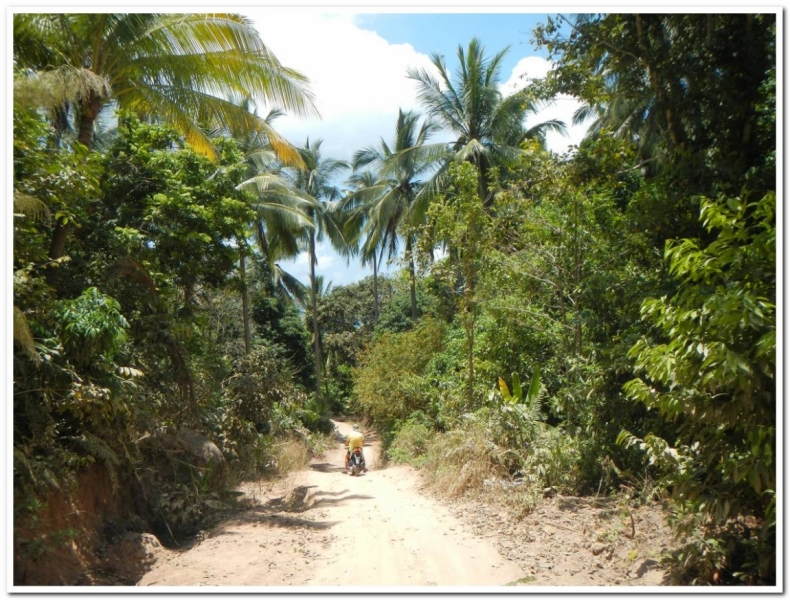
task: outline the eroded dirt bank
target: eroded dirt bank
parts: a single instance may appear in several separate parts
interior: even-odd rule
[[[432,586],[446,588],[483,586],[487,588],[513,585],[590,586],[625,585],[661,585],[663,577],[657,558],[669,539],[662,520],[650,511],[622,513],[612,503],[556,498],[546,502],[528,517],[515,523],[501,508],[468,501],[444,502],[422,491],[420,474],[406,465],[377,470],[378,442],[369,438],[365,451],[371,471],[356,478],[342,473],[342,444],[287,481],[272,485],[246,485],[245,492],[256,500],[254,507],[216,527],[191,548],[176,551],[158,548],[153,566],[140,580],[138,586],[279,586],[311,589],[339,587],[404,588]],[[338,422],[337,427],[343,435],[351,428],[347,423]]]

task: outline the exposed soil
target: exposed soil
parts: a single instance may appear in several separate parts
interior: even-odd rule
[[[485,502],[461,500],[450,503],[453,514],[459,517],[479,536],[493,541],[500,554],[515,562],[525,574],[520,584],[556,586],[658,586],[670,584],[661,563],[661,556],[673,546],[672,535],[659,506],[627,507],[612,499],[558,497],[544,499],[531,513],[522,519],[514,519],[513,514]]]
[[[354,478],[344,474],[342,444],[305,470],[277,483],[246,484],[243,490],[255,505],[209,531],[204,538],[183,549],[171,550],[147,540],[146,557],[151,566],[137,586],[267,586],[287,588],[302,587],[307,591],[336,591],[340,587],[380,589],[435,587],[455,591],[459,586],[478,589],[518,585],[568,586],[653,586],[665,584],[660,562],[661,552],[669,547],[671,538],[659,508],[617,506],[617,501],[558,497],[545,499],[535,510],[519,521],[500,507],[472,500],[444,501],[426,491],[420,473],[405,465],[378,469],[378,442],[366,436],[365,454],[370,471]],[[347,423],[336,423],[342,436],[351,428]]]

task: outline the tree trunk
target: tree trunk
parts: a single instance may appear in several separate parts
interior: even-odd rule
[[[493,201],[493,195],[489,191],[488,162],[484,156],[480,156],[478,160],[473,163],[478,170],[478,193],[483,202],[483,207],[490,208]]]
[[[317,284],[315,273],[315,266],[317,261],[315,235],[311,232],[309,242],[310,264],[311,294],[312,315],[313,325],[314,349],[314,360],[316,384],[316,397],[320,405],[321,401],[321,355],[319,329],[317,314],[318,313]]]
[[[249,294],[247,285],[245,257],[244,249],[241,248],[239,265],[241,281],[242,307],[242,311],[244,331],[244,335],[245,353],[248,354],[251,352],[251,336],[249,310]]]
[[[464,324],[467,341],[468,374],[467,383],[467,406],[468,410],[474,410],[474,332],[476,317],[475,284],[475,256],[470,252],[473,241],[469,240],[470,248],[464,253],[462,267],[465,279],[464,286]],[[470,228],[472,232],[476,229],[473,222]]]
[[[411,307],[411,312],[412,320],[416,323],[418,318],[416,296],[416,279],[414,259],[412,249],[412,239],[410,235],[407,238],[406,252],[408,256],[409,266],[410,287]]]
[[[464,320],[467,340],[467,356],[468,366],[467,389],[467,410],[474,410],[474,342],[475,306],[471,300],[466,303]]]
[[[378,323],[379,315],[379,298],[378,294],[377,271],[377,257],[374,251],[373,270],[373,284],[374,306],[374,325]]]
[[[191,310],[191,305],[194,298],[195,292],[195,288],[194,283],[187,283],[184,288],[184,304],[183,309],[186,313]]]
[[[93,126],[96,118],[102,106],[102,102],[101,98],[92,94],[82,109],[78,141],[86,146],[90,147],[93,137]],[[52,261],[64,257],[66,243],[71,227],[69,223],[65,225],[57,222],[54,229],[50,246],[49,257]],[[56,286],[59,278],[59,268],[49,268],[46,275],[48,283],[54,287]]]
[[[56,260],[64,257],[66,243],[71,226],[70,224],[64,224],[56,222],[51,241],[49,253],[50,260]],[[60,274],[60,266],[49,266],[45,273],[48,284],[56,288]]]
[[[91,94],[83,106],[80,121],[80,128],[78,136],[78,141],[86,146],[90,148],[93,138],[93,129],[95,121],[102,107],[102,99],[95,94]]]
[[[574,283],[574,293],[578,293],[581,288],[582,270],[582,262],[581,237],[579,229],[579,200],[577,196],[574,202],[574,269],[573,273]],[[574,325],[574,349],[577,356],[581,356],[582,352],[582,335],[581,312],[582,311],[581,298],[577,295],[574,299],[575,322]]]

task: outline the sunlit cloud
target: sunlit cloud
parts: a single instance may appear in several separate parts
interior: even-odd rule
[[[309,78],[311,90],[315,96],[321,119],[303,119],[287,116],[276,122],[275,128],[294,144],[301,145],[308,138],[325,140],[322,149],[325,155],[349,161],[356,150],[375,143],[383,136],[386,140],[394,129],[399,107],[405,110],[417,108],[416,82],[406,77],[408,68],[433,68],[428,57],[417,52],[409,44],[390,44],[374,32],[361,29],[354,25],[349,14],[324,14],[302,9],[258,9],[245,12],[255,23],[263,40],[283,64],[300,72]]]
[[[417,83],[406,76],[409,68],[425,69],[438,75],[428,56],[417,52],[410,44],[391,44],[374,32],[355,26],[352,12],[321,13],[317,8],[273,8],[245,9],[245,14],[252,19],[262,38],[281,63],[300,72],[308,78],[321,119],[308,119],[286,116],[275,121],[275,130],[299,147],[309,138],[312,142],[322,139],[322,156],[351,161],[353,153],[365,147],[378,145],[380,139],[390,142],[394,134],[398,110],[421,110],[417,98]],[[327,243],[318,244],[317,271],[335,286],[348,284],[371,274],[353,258],[349,263],[335,253]],[[502,85],[502,92],[508,94],[527,84],[529,78],[542,78],[551,69],[551,62],[531,55],[520,60]],[[560,119],[570,126],[573,113],[578,107],[578,100],[565,96],[527,120],[528,126],[550,119]],[[570,137],[550,133],[547,138],[549,149],[564,154],[570,144],[578,144],[583,134],[582,130],[573,130]],[[283,267],[304,282],[308,281],[309,263],[306,253],[291,261],[283,261]],[[447,134],[439,134],[431,141],[446,141],[452,138]]]
[[[571,145],[579,145],[586,131],[586,127],[573,126],[573,114],[582,104],[578,99],[566,94],[560,94],[551,102],[540,107],[537,113],[528,116],[526,123],[528,127],[550,120],[558,120],[564,122],[567,128],[568,135],[564,136],[555,132],[547,133],[546,142],[549,149],[560,154],[566,153]],[[552,65],[550,61],[536,56],[522,58],[514,67],[508,80],[501,87],[502,94],[512,94],[529,84],[532,80],[544,78],[551,71]]]

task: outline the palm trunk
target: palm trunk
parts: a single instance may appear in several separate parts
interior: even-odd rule
[[[102,105],[101,99],[92,94],[83,107],[80,123],[80,129],[78,137],[78,141],[90,148],[93,138],[93,128],[94,124]],[[66,243],[71,227],[69,223],[65,225],[57,222],[54,229],[49,252],[49,259],[54,260],[64,257]],[[46,275],[48,283],[54,287],[56,286],[59,278],[59,268],[49,268]]]
[[[64,256],[66,243],[71,226],[70,224],[64,224],[56,222],[51,241],[49,253],[49,258],[54,261]],[[57,287],[60,274],[60,267],[50,266],[46,271],[46,279],[49,285],[53,287]]]
[[[468,375],[467,382],[467,406],[468,410],[473,410],[474,400],[474,319],[469,316],[469,322],[466,326],[467,332]]]
[[[186,313],[192,309],[190,309],[195,293],[195,288],[194,283],[187,283],[184,288],[184,300],[183,309]]]
[[[251,335],[249,311],[249,292],[247,286],[245,256],[243,249],[240,253],[240,259],[239,263],[241,282],[242,306],[242,312],[244,331],[244,335],[245,353],[248,354],[251,352]]]
[[[321,352],[320,345],[319,328],[317,316],[318,309],[317,300],[317,283],[315,274],[316,256],[315,234],[311,232],[309,241],[310,263],[311,297],[313,327],[314,347],[314,361],[316,384],[316,398],[321,404]]]
[[[464,317],[464,322],[467,340],[467,355],[468,367],[467,390],[467,408],[473,411],[474,395],[474,338],[475,316],[475,307],[473,299],[474,291],[470,279],[467,278],[465,293],[467,297],[465,309],[466,313]]]
[[[373,270],[373,284],[374,306],[374,325],[377,324],[379,317],[379,298],[378,294],[377,271],[377,257],[374,251]]]
[[[93,138],[93,130],[95,121],[102,107],[102,103],[101,98],[91,93],[82,108],[78,138],[79,142],[90,148]]]
[[[483,201],[483,205],[486,207],[490,207],[493,199],[493,195],[489,194],[488,185],[489,185],[487,171],[486,161],[481,157],[478,164],[476,165],[479,171],[478,184],[478,192],[479,196]]]
[[[475,242],[467,238],[466,242],[468,246],[467,251],[463,253],[462,264],[462,269],[464,276],[464,324],[467,341],[467,359],[468,363],[467,396],[468,409],[473,411],[474,399],[474,339],[476,315],[475,284],[475,257],[470,250]],[[473,217],[467,228],[472,232],[476,230],[476,224]]]
[[[407,238],[406,252],[408,257],[409,267],[410,286],[411,308],[411,312],[412,320],[416,323],[418,318],[416,296],[416,279],[414,259],[412,248],[412,239],[410,235]]]
[[[577,197],[574,203],[574,270],[573,274],[574,280],[574,291],[580,290],[581,285],[582,269],[582,262],[581,243],[579,229],[579,201]],[[578,295],[575,299],[574,349],[577,356],[582,355],[582,336],[581,313],[582,308],[581,303],[581,299]]]

